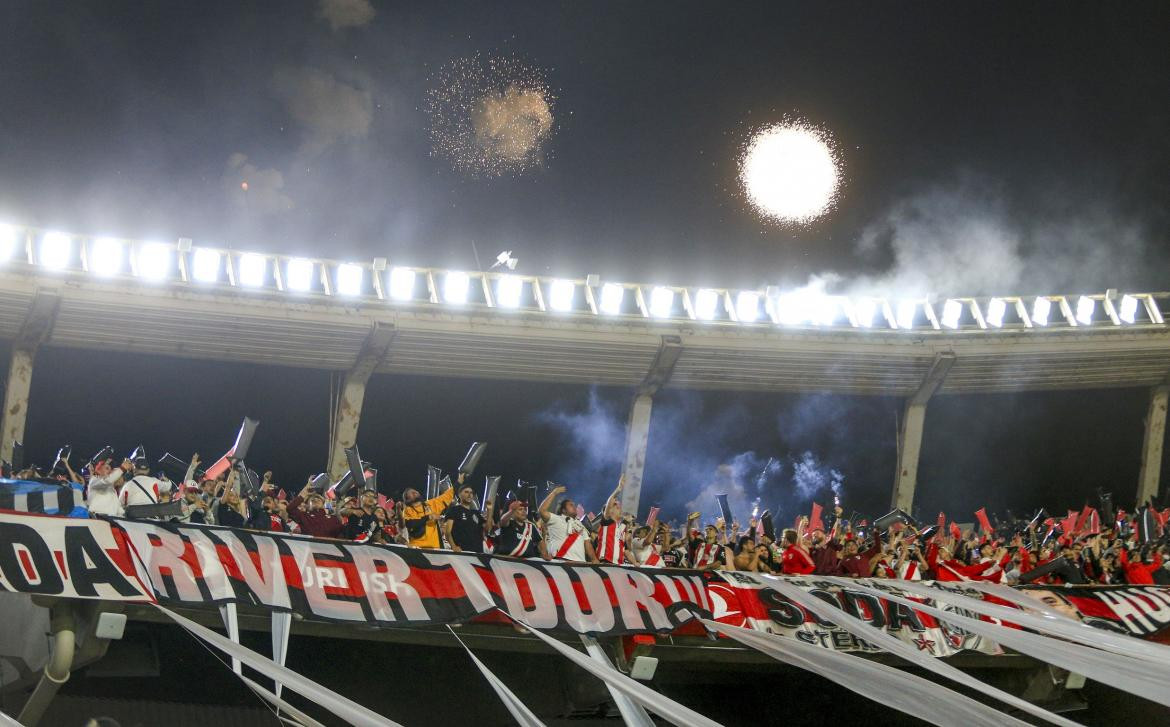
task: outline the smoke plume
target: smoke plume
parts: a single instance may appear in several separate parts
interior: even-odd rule
[[[222,179],[224,190],[235,207],[250,213],[266,215],[287,211],[293,208],[293,201],[283,192],[284,182],[282,173],[274,169],[261,169],[249,162],[246,155],[236,152],[229,157]]]
[[[660,394],[654,405],[640,507],[642,517],[652,504],[662,507],[664,521],[682,522],[689,512],[699,510],[708,522],[718,515],[715,494],[727,494],[734,516],[745,526],[754,507],[772,510],[778,523],[807,512],[813,499],[829,506],[834,495],[843,493],[846,470],[808,447],[818,445],[824,433],[821,424],[803,424],[796,419],[821,416],[816,412],[825,401],[820,397],[804,397],[783,416],[781,429],[761,432],[742,405],[706,407],[702,397],[690,391]],[[620,476],[624,452],[627,400],[608,399],[593,389],[581,408],[562,402],[536,416],[537,423],[558,432],[560,463],[552,478],[569,486],[570,495],[595,512]],[[833,429],[840,438],[849,437],[848,428],[840,426],[836,412],[824,413],[825,427]],[[747,441],[768,446],[744,449]],[[849,449],[847,444],[835,442],[832,448]]]
[[[375,9],[368,0],[320,0],[318,8],[318,16],[327,21],[335,32],[348,28],[365,26],[377,15]]]
[[[280,68],[274,73],[273,86],[276,94],[283,101],[288,112],[304,129],[305,139],[302,151],[311,154],[319,153],[339,140],[363,138],[368,134],[373,114],[373,103],[371,93],[340,81],[330,73],[314,68]]]
[[[1158,285],[1151,277],[1145,226],[1118,213],[1105,199],[1085,203],[1086,195],[1054,192],[1019,207],[997,184],[987,179],[968,176],[944,186],[935,186],[902,198],[861,231],[855,251],[864,262],[884,268],[883,272],[850,280],[835,279],[839,292],[889,297],[962,296],[1095,292],[1124,283]]]

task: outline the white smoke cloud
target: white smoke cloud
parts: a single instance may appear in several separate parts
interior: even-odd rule
[[[293,201],[283,192],[284,182],[282,173],[274,169],[262,169],[249,162],[247,155],[237,152],[231,155],[227,161],[222,180],[224,191],[235,206],[251,213],[266,215],[287,211],[293,208]]]
[[[369,23],[375,17],[376,12],[369,0],[319,0],[318,9],[318,16],[329,23],[334,32],[353,27],[360,27]]]
[[[471,112],[471,116],[477,144],[487,152],[509,162],[520,162],[536,152],[552,130],[553,120],[549,103],[542,92],[511,85],[503,93],[492,93],[483,97]]]
[[[872,264],[886,263],[884,272],[849,280],[829,279],[836,292],[889,297],[962,296],[1056,293],[1070,294],[1131,285],[1159,285],[1151,278],[1150,249],[1144,224],[1119,214],[1106,200],[1074,203],[1085,196],[1054,190],[1047,199],[1033,200],[1021,210],[998,185],[986,179],[964,177],[949,185],[933,187],[900,200],[861,233],[857,246],[858,255]]]
[[[367,136],[373,115],[373,103],[371,93],[340,81],[331,74],[315,68],[281,68],[275,72],[273,84],[277,96],[281,98],[292,118],[304,127],[306,134],[304,153],[318,153],[339,140],[363,138]]]

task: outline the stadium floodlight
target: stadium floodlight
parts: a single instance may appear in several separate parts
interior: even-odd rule
[[[799,325],[807,319],[808,306],[804,295],[800,293],[789,293],[778,296],[775,303],[775,313],[777,322],[784,325]]]
[[[815,325],[828,326],[832,325],[837,315],[838,308],[841,306],[844,299],[840,297],[819,295],[810,299],[811,315],[811,320]]]
[[[573,281],[557,279],[550,284],[549,305],[554,311],[563,312],[571,311],[572,307],[575,288]]]
[[[737,294],[736,301],[736,316],[739,321],[747,323],[754,322],[759,318],[759,301],[760,297],[758,293],[753,291],[741,291]]]
[[[468,301],[470,283],[470,279],[467,273],[459,271],[451,271],[446,274],[444,279],[443,296],[446,303],[459,305],[464,304]]]
[[[948,299],[944,304],[940,322],[946,327],[952,329],[958,329],[960,319],[962,312],[962,303],[954,299]]]
[[[303,292],[310,290],[313,280],[314,263],[308,259],[300,258],[295,258],[288,261],[286,268],[286,276],[285,283],[287,288],[292,291]]]
[[[1075,317],[1078,322],[1083,325],[1091,325],[1096,305],[1096,301],[1090,297],[1082,295],[1078,298]]]
[[[697,291],[694,301],[694,308],[696,317],[701,320],[713,320],[718,306],[719,294],[716,290],[704,288]]]
[[[870,298],[865,298],[856,302],[854,306],[854,312],[858,325],[867,328],[871,328],[877,313],[877,302]]]
[[[173,246],[160,242],[144,243],[138,248],[136,258],[137,276],[152,281],[163,281],[170,275],[172,264],[172,252]]]
[[[267,260],[263,255],[252,253],[244,253],[239,260],[238,279],[241,285],[248,287],[259,287],[263,285],[267,267]]]
[[[664,286],[659,286],[652,289],[649,311],[653,317],[662,318],[668,317],[672,312],[675,294],[674,290]]]
[[[1052,305],[1050,299],[1038,295],[1034,301],[1032,310],[1031,319],[1034,324],[1047,327]]]
[[[616,315],[620,313],[624,299],[625,288],[619,284],[613,283],[606,283],[602,288],[600,298],[600,311],[608,315]]]
[[[993,327],[998,328],[1002,327],[1006,310],[1006,304],[1004,300],[1000,298],[992,298],[989,302],[985,318],[986,322]]]
[[[17,245],[17,229],[11,225],[0,223],[0,263],[6,262],[14,255]]]
[[[209,283],[216,282],[219,274],[220,253],[215,250],[204,248],[199,248],[194,251],[193,257],[192,274],[196,281]]]
[[[361,294],[362,290],[364,274],[363,268],[359,264],[345,263],[339,265],[336,272],[337,292],[342,295],[349,296],[356,296]]]
[[[497,302],[501,307],[510,308],[518,308],[521,303],[523,288],[523,279],[517,275],[503,275],[497,280],[496,291]]]
[[[411,300],[414,296],[416,273],[412,268],[397,266],[391,269],[389,280],[389,290],[391,298],[398,300]]]
[[[40,244],[38,261],[44,267],[54,270],[64,269],[69,263],[72,252],[72,240],[68,235],[58,232],[46,232],[43,237]]]
[[[1135,322],[1138,308],[1138,298],[1128,294],[1123,296],[1120,303],[1118,315],[1120,319],[1126,323],[1131,324]]]
[[[90,271],[97,275],[106,277],[120,273],[123,267],[124,247],[120,240],[109,238],[98,238],[90,245],[88,260]]]
[[[903,300],[898,303],[895,315],[895,320],[897,327],[904,329],[910,329],[913,327],[915,318],[917,313],[917,302],[910,300]]]

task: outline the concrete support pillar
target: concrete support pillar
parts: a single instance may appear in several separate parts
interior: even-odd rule
[[[1148,411],[1146,415],[1137,501],[1140,504],[1147,502],[1151,497],[1156,497],[1158,493],[1163,452],[1166,435],[1166,424],[1168,401],[1170,397],[1170,384],[1162,384],[1151,389]]]
[[[642,383],[638,388],[631,407],[627,431],[622,473],[626,477],[621,499],[623,511],[637,514],[640,502],[642,480],[645,467],[652,407],[654,394],[669,381],[675,365],[682,353],[681,339],[677,336],[663,336],[657,353]]]
[[[328,472],[333,481],[340,479],[349,468],[344,450],[355,445],[358,431],[366,386],[371,375],[387,354],[395,332],[393,326],[375,323],[352,367],[344,377],[336,409],[333,414]]]
[[[16,348],[12,352],[4,396],[2,424],[0,426],[0,459],[11,462],[14,442],[24,442],[24,437],[35,354],[35,350]]]
[[[38,292],[31,304],[21,328],[14,342],[4,394],[3,410],[0,419],[0,459],[11,462],[14,441],[24,442],[35,354],[38,348],[50,335],[55,320],[60,299],[53,293]]]
[[[955,360],[954,354],[944,353],[937,355],[917,391],[907,400],[898,434],[898,464],[892,496],[892,507],[911,512],[917,480],[917,472],[925,421],[926,407],[930,398],[941,384]]]
[[[637,513],[639,505],[641,486],[645,465],[653,400],[650,394],[640,394],[635,397],[631,406],[626,436],[626,442],[622,473],[625,477],[625,483],[622,494],[622,507],[625,512]]]

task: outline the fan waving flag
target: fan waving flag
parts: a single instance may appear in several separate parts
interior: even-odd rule
[[[46,483],[23,480],[0,479],[0,510],[6,510],[31,513],[82,518],[88,517],[83,488],[80,483]]]
[[[822,518],[822,506],[816,503],[812,503],[811,512],[809,520],[809,530],[810,532],[818,530],[824,531],[825,530]]]
[[[992,533],[993,529],[987,515],[985,508],[981,508],[974,513],[983,533],[988,534]]]

